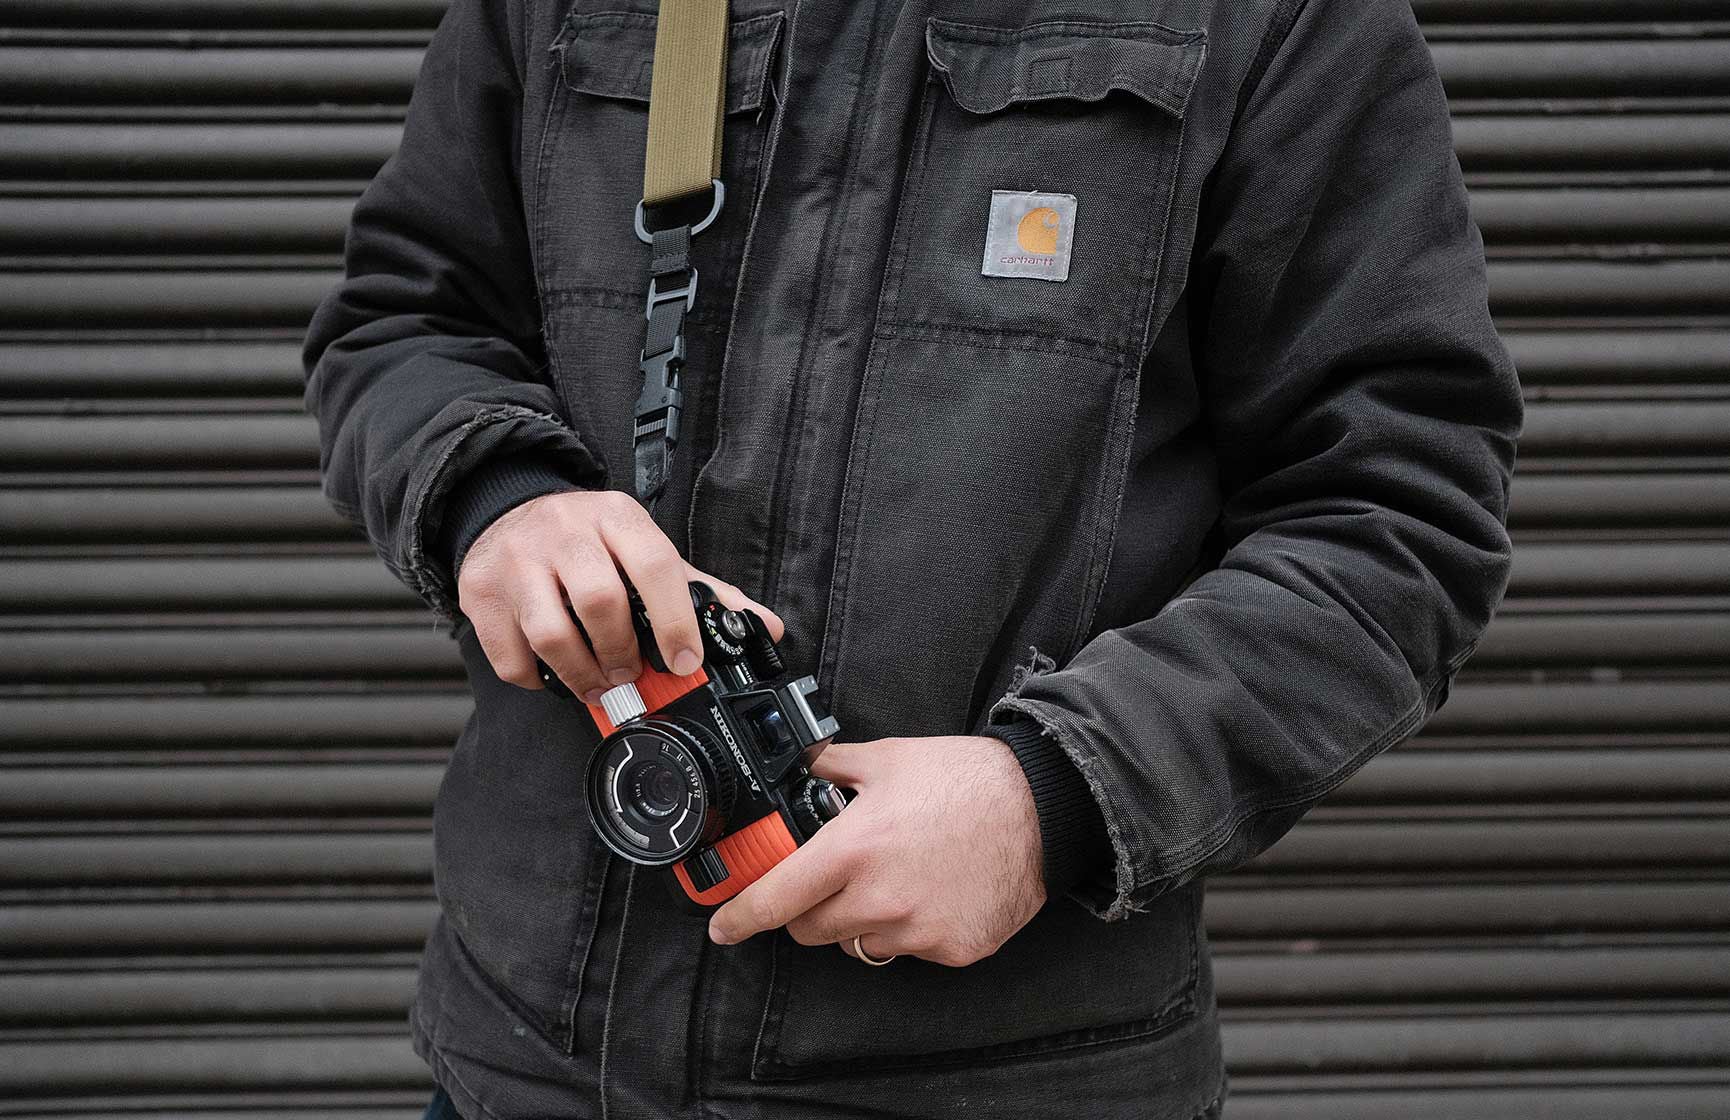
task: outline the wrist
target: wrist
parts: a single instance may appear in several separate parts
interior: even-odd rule
[[[445,561],[454,579],[471,547],[494,522],[511,510],[535,498],[554,493],[584,489],[581,483],[550,459],[526,454],[486,460],[462,479],[445,497],[437,538],[433,545],[438,556]]]
[[[1058,897],[1089,875],[1111,865],[1112,850],[1102,814],[1080,770],[1053,738],[1031,719],[1014,715],[1007,721],[991,725],[985,730],[1008,744],[1031,790],[1037,818],[1042,859],[1042,875],[1048,897]]]

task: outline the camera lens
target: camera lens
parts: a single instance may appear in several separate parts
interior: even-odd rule
[[[590,764],[587,783],[589,810],[597,832],[610,849],[632,862],[655,867],[677,862],[722,831],[734,797],[731,765],[717,765],[720,749],[701,728],[670,720],[650,719],[613,733],[601,742]]]
[[[633,808],[646,816],[659,819],[668,816],[680,806],[686,786],[683,777],[667,763],[658,758],[651,758],[635,766],[626,780]]]

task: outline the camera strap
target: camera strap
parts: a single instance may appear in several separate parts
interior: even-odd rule
[[[636,236],[651,246],[645,313],[647,324],[639,363],[644,383],[635,408],[634,449],[636,494],[652,512],[667,480],[678,439],[682,394],[679,386],[686,355],[684,320],[696,302],[699,276],[689,257],[691,239],[716,220],[725,199],[720,176],[729,20],[727,0],[660,0],[652,72],[643,192],[633,217]],[[645,223],[645,208],[682,202],[705,191],[713,192],[707,215],[698,220],[651,230]]]

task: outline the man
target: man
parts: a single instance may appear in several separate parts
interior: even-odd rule
[[[1508,573],[1507,492],[1521,413],[1516,380],[1487,314],[1482,246],[1468,213],[1439,81],[1405,0],[818,3],[736,0],[730,13],[720,214],[689,246],[700,292],[685,321],[684,428],[653,515],[632,494],[648,249],[631,230],[642,174],[656,7],[645,0],[455,0],[424,61],[402,144],[355,209],[344,282],[321,304],[307,341],[308,401],[322,423],[326,491],[409,585],[455,622],[476,699],[435,806],[439,921],[426,950],[411,1027],[448,1100],[462,1117],[1217,1116],[1225,1093],[1208,952],[1199,917],[1203,881],[1261,852],[1323,796],[1434,712],[1499,600]],[[818,769],[858,795],[818,836],[709,918],[680,911],[655,873],[610,858],[589,829],[580,782],[596,733],[580,710],[538,687],[537,657],[582,697],[635,677],[644,663],[626,616],[626,582],[642,594],[662,656],[682,672],[695,646],[688,577],[769,619],[791,669],[817,673],[845,730]]]

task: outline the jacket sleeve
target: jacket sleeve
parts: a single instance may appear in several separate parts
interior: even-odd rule
[[[363,525],[373,545],[394,573],[444,615],[456,611],[449,553],[436,547],[446,496],[482,462],[501,455],[542,462],[561,474],[594,486],[605,485],[605,468],[572,430],[546,368],[538,300],[520,189],[523,51],[517,0],[453,0],[425,54],[399,148],[367,187],[353,213],[345,245],[346,277],[320,302],[305,339],[306,405],[319,421],[324,495],[340,513]]]
[[[1490,322],[1481,238],[1470,220],[1440,81],[1405,0],[1309,0],[1270,33],[1240,98],[1238,119],[1205,194],[1188,290],[1192,347],[1221,482],[1223,558],[1149,618],[1098,634],[1061,668],[1041,656],[990,709],[993,720],[1021,712],[1037,720],[1080,768],[1106,820],[1115,869],[1078,888],[1077,898],[1104,918],[1122,917],[1172,888],[1243,863],[1274,843],[1311,806],[1379,752],[1412,733],[1435,711],[1501,598],[1511,565],[1505,513],[1522,408],[1513,367]]]

